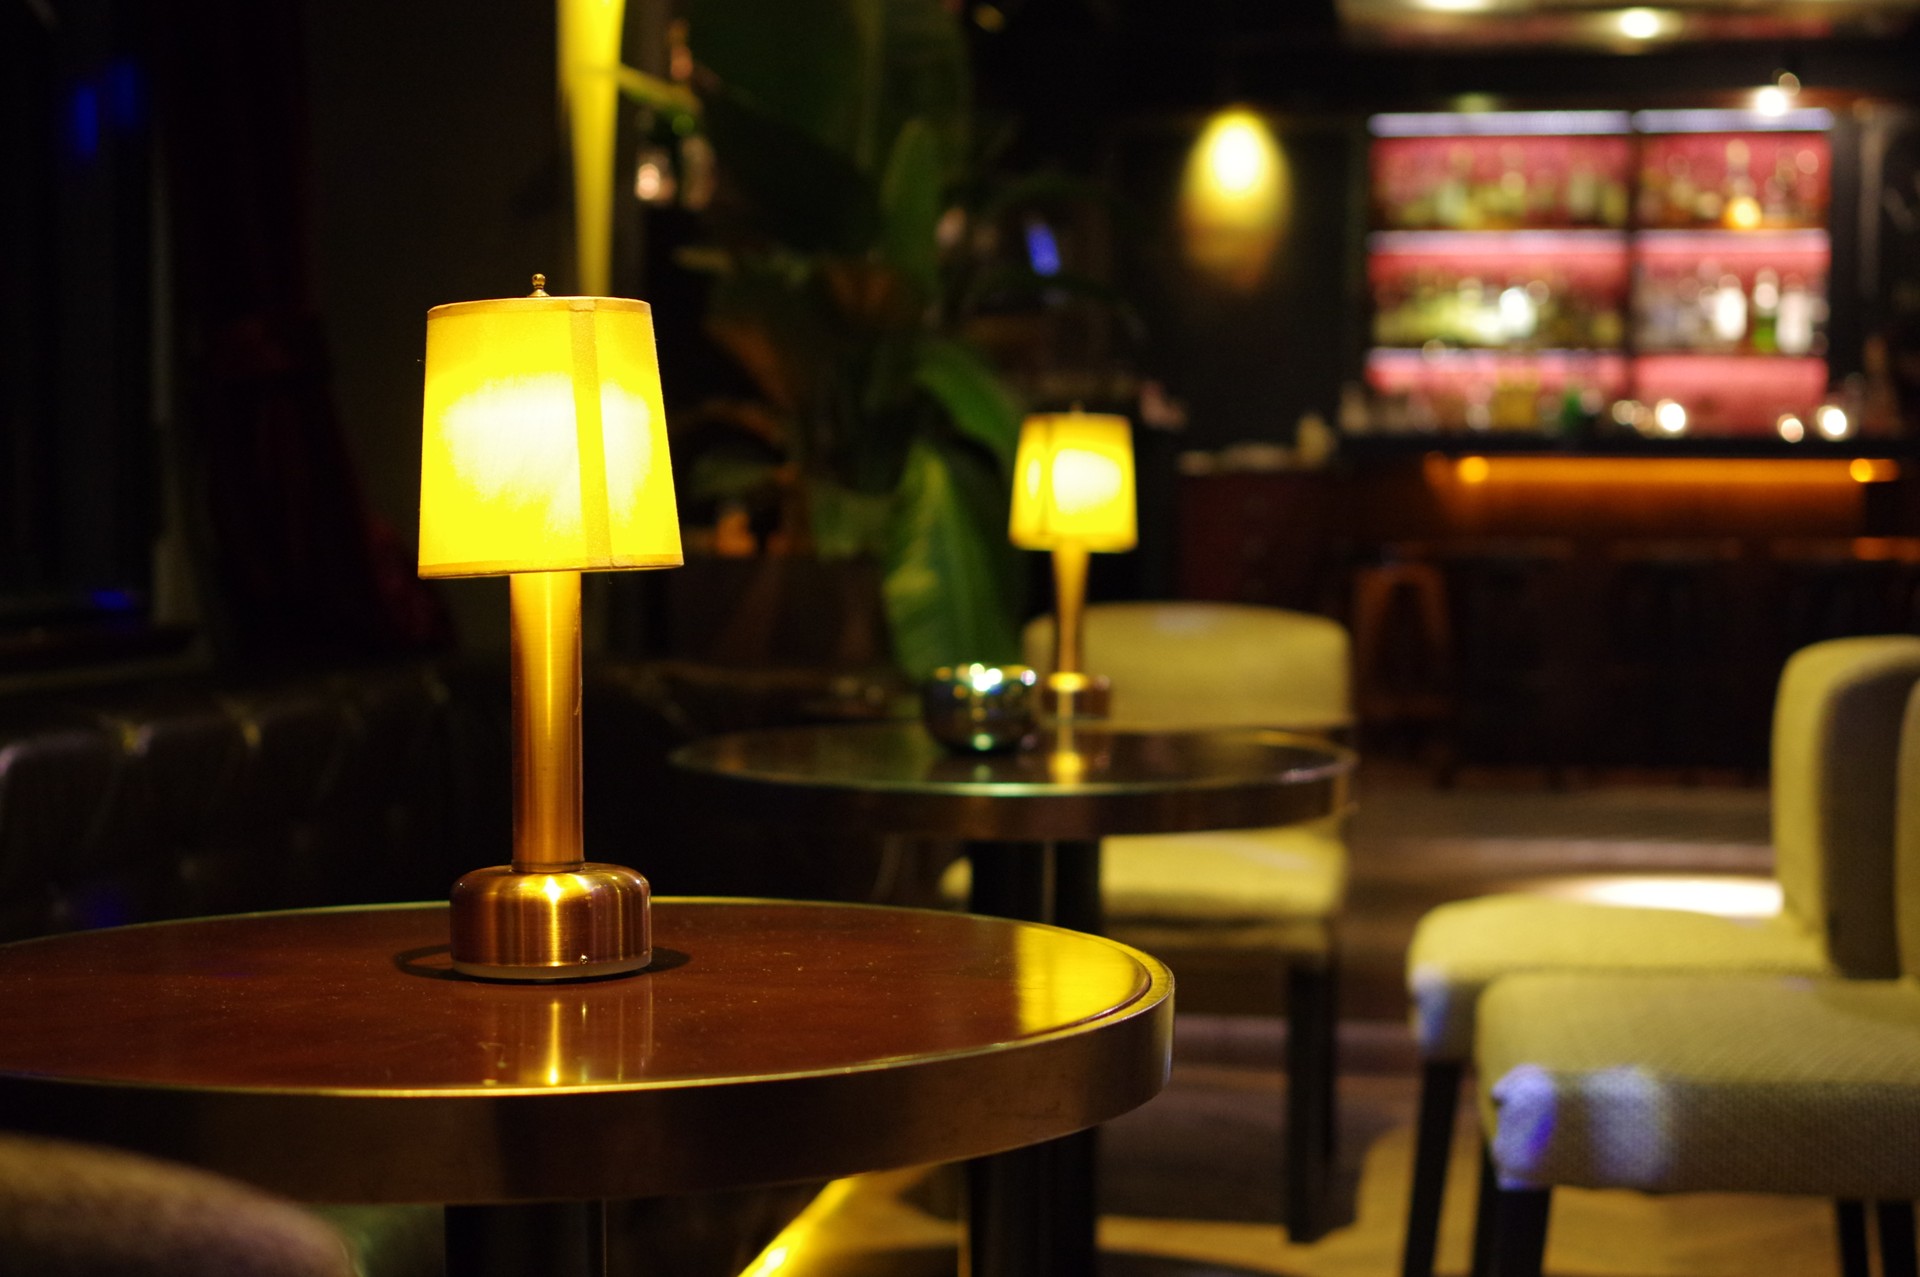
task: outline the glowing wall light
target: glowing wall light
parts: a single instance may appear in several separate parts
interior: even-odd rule
[[[1667,33],[1670,26],[1677,25],[1671,15],[1649,8],[1631,8],[1619,12],[1616,22],[1620,34],[1633,40],[1650,40]]]
[[[1235,289],[1250,289],[1264,278],[1285,228],[1290,206],[1290,176],[1284,154],[1264,120],[1248,111],[1235,108],[1218,114],[1207,124],[1188,159],[1182,183],[1179,218],[1182,242],[1188,261],[1198,269]]]

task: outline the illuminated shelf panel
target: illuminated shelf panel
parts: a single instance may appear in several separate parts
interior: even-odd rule
[[[1548,254],[1566,251],[1593,252],[1625,252],[1628,242],[1628,231],[1603,228],[1514,228],[1477,230],[1421,229],[1380,230],[1368,234],[1368,248],[1375,253],[1410,253],[1445,255],[1491,253]]]
[[[1691,229],[1642,229],[1633,233],[1634,246],[1643,254],[1694,254],[1736,252],[1770,253],[1784,256],[1803,255],[1826,257],[1830,254],[1830,235],[1824,227],[1795,227],[1790,228],[1742,230],[1709,228]]]
[[[1445,432],[1488,430],[1549,432],[1559,428],[1568,412],[1594,416],[1625,394],[1630,383],[1627,358],[1617,351],[1548,349],[1522,352],[1456,349],[1424,351],[1375,348],[1368,353],[1365,378],[1382,429]]]
[[[1828,369],[1824,358],[1771,355],[1642,354],[1633,361],[1633,385],[1636,396],[1645,402],[1671,398],[1685,407],[1691,432],[1772,435],[1781,414],[1792,413],[1808,421],[1827,395]]]
[[[1619,350],[1545,349],[1522,351],[1447,348],[1439,350],[1375,348],[1367,353],[1368,378],[1378,378],[1383,385],[1397,388],[1455,377],[1532,375],[1559,383],[1573,376],[1625,381],[1628,358]]]
[[[1832,245],[1828,229],[1834,155],[1828,112],[1784,108],[1778,111],[1516,112],[1383,115],[1369,119],[1372,232],[1366,238],[1372,330],[1364,380],[1378,414],[1412,430],[1595,435],[1609,428],[1591,408],[1624,400],[1684,407],[1689,436],[1751,439],[1775,430],[1782,414],[1811,414],[1828,395],[1826,354]]]

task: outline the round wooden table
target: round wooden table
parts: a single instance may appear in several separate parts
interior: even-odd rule
[[[655,964],[634,976],[559,985],[470,982],[449,970],[445,906],[415,905],[248,915],[75,933],[0,947],[0,1127],[75,1137],[179,1159],[310,1202],[485,1203],[610,1199],[813,1180],[878,1169],[977,1157],[1082,1130],[1143,1103],[1163,1086],[1170,1061],[1172,978],[1159,962],[1113,942],[1053,928],[957,914],[869,906],[664,898],[654,903]]]
[[[964,840],[972,868],[969,907],[976,914],[1055,923],[1093,934],[1102,930],[1099,839],[1109,835],[1173,833],[1283,825],[1327,816],[1346,807],[1352,752],[1313,738],[1267,729],[1147,730],[1081,724],[1038,732],[1016,750],[993,754],[956,753],[937,744],[916,721],[756,730],[693,742],[671,755],[691,804],[774,828],[850,829]],[[1043,1255],[1044,1264],[1001,1269],[976,1261],[974,1277],[1091,1277],[1096,1270],[1095,1136],[1091,1132],[977,1162],[969,1168],[969,1226],[977,1255]],[[1297,1087],[1289,1127],[1294,1167],[1310,1164],[1309,1149],[1331,1139],[1331,1100]],[[1295,1037],[1304,1053],[1330,1053],[1334,1009],[1329,988],[1315,994],[1319,1032],[1302,1032],[1307,1015],[1296,1008]],[[1289,1203],[1289,1224],[1303,1237],[1317,1212],[1321,1186],[1300,1176]],[[1331,1055],[1303,1057],[1296,1076],[1331,1078]]]

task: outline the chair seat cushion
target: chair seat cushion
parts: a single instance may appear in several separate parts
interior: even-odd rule
[[[1408,982],[1414,1031],[1422,1054],[1430,1060],[1465,1060],[1473,1050],[1475,1007],[1487,986],[1498,977],[1531,971],[1704,973],[1819,974],[1827,970],[1819,940],[1787,915],[1745,920],[1673,909],[1633,907],[1509,893],[1452,903],[1433,909],[1419,922],[1408,953]]]
[[[1512,1186],[1626,1187],[1648,1191],[1742,1191],[1888,1200],[1920,1198],[1920,987],[1910,982],[1752,976],[1555,975],[1516,976],[1496,983],[1483,1000],[1477,1050],[1482,1116],[1503,1181]]]
[[[1347,860],[1337,817],[1283,827],[1181,834],[1112,837],[1102,840],[1102,899],[1110,934],[1155,954],[1203,939],[1208,948],[1278,949],[1288,954],[1325,952],[1329,941],[1330,924],[1344,897]],[[971,880],[965,861],[950,866],[941,880],[942,895],[951,902],[965,901]]]

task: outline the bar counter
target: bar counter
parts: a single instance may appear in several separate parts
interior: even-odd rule
[[[1370,728],[1423,725],[1457,761],[1761,769],[1772,688],[1788,652],[1822,638],[1920,630],[1920,464],[1909,441],[1880,439],[1790,447],[1753,441],[1631,441],[1574,449],[1533,438],[1492,436],[1368,437],[1348,440],[1325,469],[1187,473],[1179,481],[1179,591],[1184,597],[1291,607],[1342,617],[1353,631],[1360,716]]]

